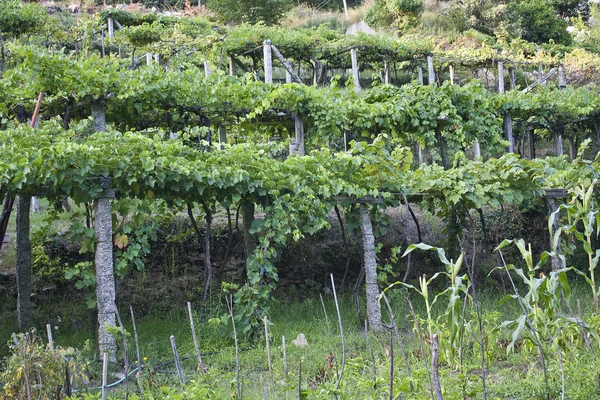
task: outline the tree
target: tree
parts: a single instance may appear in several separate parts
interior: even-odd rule
[[[236,23],[247,22],[255,24],[261,22],[267,25],[272,25],[278,23],[283,17],[293,6],[293,0],[211,0],[207,3],[207,7],[215,12],[223,22]]]

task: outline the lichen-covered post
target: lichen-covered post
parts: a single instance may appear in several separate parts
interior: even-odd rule
[[[353,78],[354,88],[357,92],[361,90],[360,81],[359,82],[360,76],[358,63],[357,56],[357,52],[355,48],[354,48],[350,50],[351,56],[352,74]]]
[[[423,68],[420,66],[417,67],[418,77],[418,81],[420,85],[424,85]]]
[[[112,179],[103,176],[99,180],[100,185],[103,190],[101,194],[97,196],[94,202],[94,212],[95,216],[94,225],[96,243],[95,254],[96,284],[96,295],[98,311],[98,338],[100,354],[107,353],[111,361],[116,361],[116,342],[113,336],[107,330],[107,326],[116,326],[115,311],[115,287],[113,263],[112,219],[110,199],[114,197],[114,190],[110,188]]]
[[[371,219],[369,213],[367,204],[361,204],[359,209],[360,213],[360,222],[362,238],[364,263],[365,269],[366,299],[367,316],[370,328],[375,331],[381,331],[383,328],[381,318],[381,311],[379,305],[379,291],[377,275],[377,264],[375,250],[375,245]]]
[[[265,83],[269,84],[273,83],[272,70],[272,57],[271,40],[265,40],[263,45],[264,63]]]

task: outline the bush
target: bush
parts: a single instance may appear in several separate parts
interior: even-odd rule
[[[31,398],[42,399],[62,398],[66,380],[66,370],[68,366],[71,386],[89,385],[88,370],[88,365],[83,359],[81,352],[72,348],[56,348],[51,350],[42,344],[33,330],[30,334],[13,334],[9,346],[10,354],[5,361],[5,369],[0,375],[0,381],[4,383],[3,392],[0,391],[2,398],[7,400],[27,398],[27,386],[29,386]]]
[[[520,25],[523,39],[537,43],[546,43],[551,40],[556,43],[568,45],[573,41],[567,30],[568,22],[558,18],[550,3],[545,0],[525,0],[525,1],[509,3],[508,8],[512,15],[513,20]]]
[[[261,22],[267,25],[272,25],[278,23],[293,6],[293,0],[210,0],[207,4],[208,8],[216,13],[221,20],[228,23],[235,23],[248,22],[254,24]]]
[[[0,34],[8,34],[15,37],[42,27],[47,17],[45,10],[36,4],[23,4],[18,0],[0,0]]]

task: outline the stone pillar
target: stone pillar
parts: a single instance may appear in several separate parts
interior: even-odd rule
[[[115,311],[115,288],[113,260],[112,219],[110,198],[114,197],[114,191],[110,189],[110,178],[99,178],[101,187],[105,190],[94,201],[94,226],[96,243],[95,254],[96,286],[96,295],[98,311],[98,340],[100,354],[107,353],[111,361],[116,361],[116,342],[114,337],[107,330],[107,326],[116,326]]]

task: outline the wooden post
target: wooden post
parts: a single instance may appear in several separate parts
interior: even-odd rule
[[[560,207],[560,203],[556,198],[550,197],[546,197],[547,201],[548,210],[549,214],[554,213]],[[559,214],[557,214],[552,225],[552,233],[550,236],[550,245],[552,250],[554,232],[558,231],[559,227]],[[562,268],[561,261],[558,256],[553,256],[555,257],[551,257],[551,265],[552,271],[556,271]],[[562,254],[562,247],[559,239],[555,252],[558,254]]]
[[[293,113],[292,115],[294,119],[295,131],[295,136],[290,143],[290,147],[289,151],[290,155],[296,155],[303,156],[305,155],[304,136],[304,129],[303,120],[297,114]]]
[[[510,153],[514,153],[514,145],[513,130],[512,117],[510,113],[506,113],[504,117],[504,125],[505,135],[506,139],[509,143],[507,150]]]
[[[535,133],[533,128],[529,127],[528,129],[529,147],[529,151],[530,159],[532,160],[536,158],[535,141]]]
[[[264,65],[265,83],[269,84],[273,83],[272,70],[272,59],[271,40],[265,40],[263,45]]]
[[[433,56],[427,56],[428,77],[428,84],[431,85],[435,84],[436,80],[434,67],[433,60]]]
[[[505,138],[509,143],[507,150],[510,153],[514,153],[514,141],[513,134],[512,117],[509,112],[504,115],[504,126]],[[504,80],[504,70],[502,62],[498,62],[498,93],[502,94],[505,93]]]
[[[175,363],[176,368],[180,382],[183,386],[185,385],[185,382],[178,352],[175,339],[173,335],[171,335],[170,338],[171,345]],[[185,391],[185,387],[184,387],[183,387],[183,391]]]
[[[566,77],[565,69],[563,64],[559,64],[558,69],[558,85],[560,90],[562,90],[566,89],[567,82]]]
[[[418,81],[420,85],[424,85],[423,68],[420,66],[417,67],[418,77]]]
[[[288,376],[288,372],[287,353],[285,336],[282,336],[283,355],[284,371],[285,371],[286,379]]]
[[[479,142],[478,139],[475,139],[473,144],[474,158],[475,159],[481,159],[481,147]]]
[[[211,75],[211,71],[210,66],[208,62],[209,61],[205,59],[203,63],[204,65],[205,77],[209,77]]]
[[[386,84],[390,84],[390,63],[388,59],[387,58],[384,62],[384,83]]]
[[[227,130],[225,126],[223,125],[219,125],[218,130],[218,139],[220,144],[226,144],[227,142]]]
[[[108,332],[107,327],[116,325],[115,310],[115,285],[113,268],[112,214],[111,209],[110,198],[114,198],[114,190],[110,190],[111,178],[101,177],[100,182],[103,191],[94,201],[94,226],[96,243],[95,256],[96,280],[96,293],[98,312],[98,341],[100,353],[107,353],[111,362],[116,362],[116,345],[115,338]]]
[[[46,327],[48,339],[48,346],[50,350],[54,350],[54,346],[52,334],[52,329],[50,324],[47,324]]]
[[[503,63],[502,61],[498,61],[498,75],[497,79],[498,83],[498,93],[504,93],[505,86],[504,79],[504,72]]]
[[[108,32],[109,38],[114,38],[114,22],[113,18],[109,16],[107,19],[108,28]]]
[[[555,148],[556,156],[562,156],[564,153],[562,136],[562,132],[564,128],[564,126],[559,129],[559,131],[556,135],[555,142]],[[563,64],[559,64],[558,69],[558,81],[559,91],[564,91],[566,88],[566,76],[564,66]]]
[[[361,90],[359,69],[357,58],[357,52],[355,48],[354,48],[350,51],[351,55],[352,73],[353,78],[354,88],[357,92]]]
[[[455,83],[455,69],[454,65],[450,64],[449,67],[450,81],[452,85]]]
[[[515,90],[516,88],[516,74],[515,69],[514,67],[510,67],[508,70],[509,72],[510,90]]]

